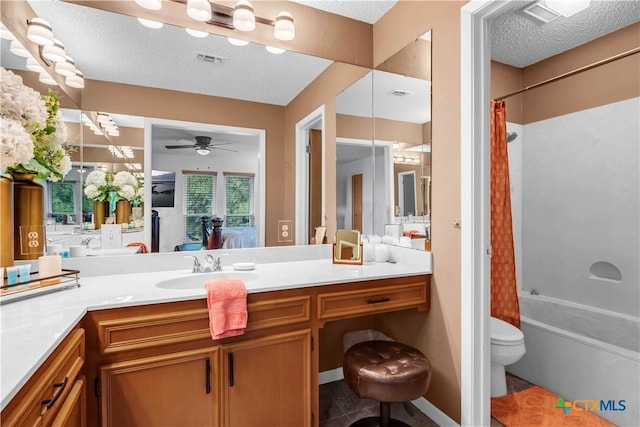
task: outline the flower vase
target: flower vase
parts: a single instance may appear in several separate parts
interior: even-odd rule
[[[143,219],[143,207],[141,206],[135,206],[133,207],[132,208],[132,218],[134,221]]]
[[[131,206],[129,200],[118,200],[116,204],[116,224],[128,224],[129,222],[131,211]]]
[[[33,181],[37,174],[15,173],[12,174],[14,182],[14,259],[19,260],[28,260],[35,259],[44,254],[45,250],[44,205],[44,194],[43,187]]]
[[[96,230],[100,229],[103,224],[105,223],[107,214],[108,206],[108,201],[93,201],[93,220]]]
[[[0,177],[0,267],[12,266],[14,259],[14,238],[13,231],[14,226],[13,189],[13,181],[5,177]]]

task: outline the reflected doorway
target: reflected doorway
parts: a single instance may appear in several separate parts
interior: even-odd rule
[[[416,189],[416,184],[415,171],[398,172],[398,199],[400,210],[400,216],[415,216],[417,201],[415,187]]]

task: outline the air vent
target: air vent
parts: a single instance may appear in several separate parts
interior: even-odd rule
[[[200,52],[196,52],[195,54],[195,58],[196,60],[205,62],[213,64],[220,65],[224,63],[226,59],[226,58],[219,56],[204,53]]]
[[[534,19],[543,23],[548,23],[553,21],[561,15],[546,7],[539,2],[535,2],[522,9],[523,12]]]
[[[395,89],[390,92],[391,95],[401,97],[407,96],[411,94],[411,92],[403,90]]]

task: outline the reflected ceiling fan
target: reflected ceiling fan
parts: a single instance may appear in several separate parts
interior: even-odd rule
[[[193,148],[199,154],[204,156],[209,154],[213,149],[234,152],[238,152],[235,150],[219,147],[222,145],[227,145],[231,142],[222,142],[212,143],[212,138],[208,136],[195,136],[195,144],[189,145],[166,145],[165,148],[170,149],[178,149]],[[193,142],[184,139],[179,141]]]

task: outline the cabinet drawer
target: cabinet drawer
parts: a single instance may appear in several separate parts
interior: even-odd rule
[[[133,315],[98,321],[98,335],[102,354],[108,354],[150,348],[158,346],[181,343],[210,337],[208,309],[204,308],[185,310],[166,311],[166,306],[160,307],[145,307],[147,314],[143,315]],[[247,305],[248,313],[247,331],[251,331],[308,321],[310,317],[310,296],[305,296],[251,301]]]
[[[3,426],[29,426],[48,425],[58,412],[68,396],[84,364],[84,329],[77,329],[62,343],[48,361],[42,373],[38,372],[32,377],[33,382],[27,383],[26,392],[20,400],[14,410],[7,414],[3,413]]]
[[[426,281],[415,281],[415,282],[398,285],[375,287],[371,288],[318,294],[318,319],[323,320],[379,313],[418,305],[427,303],[428,294],[428,287]]]

